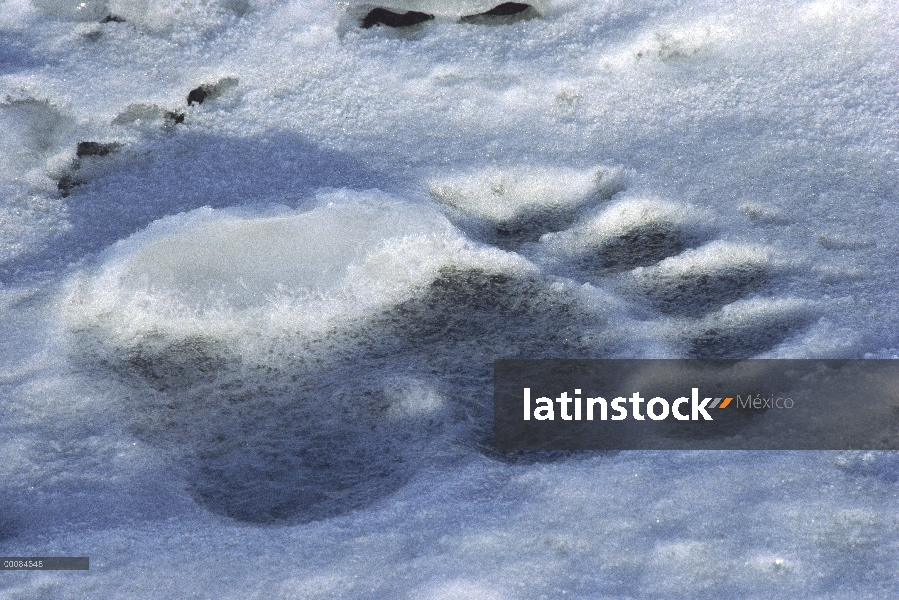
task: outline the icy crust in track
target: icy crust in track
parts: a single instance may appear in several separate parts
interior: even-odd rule
[[[552,278],[521,256],[470,241],[434,207],[371,192],[341,191],[319,195],[302,209],[234,210],[200,209],[161,220],[111,248],[95,270],[74,278],[62,312],[73,363],[125,392],[119,425],[181,466],[190,495],[211,513],[252,524],[303,523],[339,516],[370,505],[393,494],[422,471],[480,455],[493,456],[490,388],[492,360],[501,356],[610,356],[624,344],[647,345],[635,331],[625,343],[622,329],[609,323],[624,307],[598,289]]]
[[[65,314],[71,329],[96,331],[114,344],[127,346],[147,337],[163,337],[173,341],[197,336],[232,341],[293,334],[312,338],[349,327],[355,322],[418,295],[447,268],[511,275],[533,273],[536,269],[521,257],[495,249],[477,246],[463,237],[438,211],[375,192],[337,192],[318,196],[309,206],[299,210],[269,209],[268,214],[254,214],[250,211],[201,209],[166,218],[114,246],[97,272],[73,282]]]
[[[529,167],[491,168],[435,178],[429,182],[429,190],[433,198],[454,208],[466,215],[498,225],[549,213],[577,210],[599,199],[606,199],[623,188],[623,174],[620,170],[598,167],[588,169],[556,168],[541,166]]]
[[[591,216],[570,229],[562,232],[546,234],[539,239],[548,251],[568,256],[583,256],[591,252],[601,251],[606,248],[615,240],[638,235],[643,230],[655,230],[661,235],[674,235],[687,228],[700,229],[699,219],[711,220],[712,215],[704,214],[690,206],[653,198],[638,198],[618,203],[599,213]]]

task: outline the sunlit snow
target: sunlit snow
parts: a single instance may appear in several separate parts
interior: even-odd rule
[[[684,2],[544,0],[490,14],[501,3],[478,0],[392,0],[383,4],[326,0],[1,0],[0,5],[0,556],[90,556],[89,572],[2,572],[0,598],[359,598],[460,599],[591,598],[895,598],[899,591],[899,459],[893,452],[660,452],[501,454],[492,449],[492,363],[496,358],[897,358],[899,354],[899,62],[899,3],[887,1]],[[435,16],[408,27],[360,26],[378,8]]]

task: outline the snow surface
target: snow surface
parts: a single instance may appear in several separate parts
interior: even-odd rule
[[[491,449],[492,360],[502,357],[896,357],[899,352],[899,180],[899,4],[887,1],[541,1],[527,20],[459,23],[495,4],[478,0],[387,2],[389,9],[431,11],[437,18],[407,30],[357,26],[372,3],[319,0],[1,0],[0,5],[0,556],[90,555],[90,572],[4,572],[0,598],[891,598],[899,595],[899,460],[892,452],[639,452],[501,456]],[[187,105],[188,93],[202,86],[206,99]]]

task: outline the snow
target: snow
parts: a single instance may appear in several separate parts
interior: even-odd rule
[[[485,23],[459,21],[496,5],[482,0],[366,2],[268,0],[108,1],[2,0],[0,15],[0,555],[90,555],[90,572],[6,572],[0,580],[0,598],[883,598],[897,596],[899,461],[893,452],[633,452],[501,457],[491,449],[491,371],[494,358],[672,357],[895,358],[899,341],[896,216],[899,127],[899,6],[890,1],[656,2],[549,0],[534,3],[535,18]],[[409,29],[357,26],[373,6],[436,15]],[[116,144],[103,156],[76,156],[80,142]],[[187,105],[190,91],[203,87],[206,98]]]

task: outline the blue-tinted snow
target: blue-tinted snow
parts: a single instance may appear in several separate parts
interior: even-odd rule
[[[459,23],[459,18],[493,8],[482,0],[388,2],[387,8],[431,12],[436,18],[409,30],[357,27],[373,4],[260,0],[7,0],[0,5],[0,555],[90,555],[91,572],[3,573],[0,598],[889,598],[899,593],[899,462],[893,453],[642,453],[500,456],[491,450],[491,364],[497,357],[895,357],[899,339],[896,218],[899,129],[899,6],[894,2],[621,2],[540,1],[534,19],[486,24]],[[122,144],[104,156],[75,155],[83,141]],[[188,93],[203,86],[205,102],[187,106]]]

